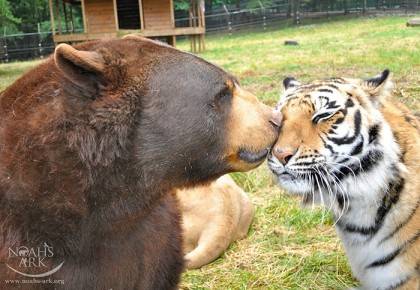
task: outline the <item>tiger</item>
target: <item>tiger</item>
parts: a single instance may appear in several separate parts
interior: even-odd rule
[[[283,80],[284,90],[275,110],[282,112],[283,118],[279,136],[268,157],[268,166],[273,173],[278,185],[290,194],[301,196],[303,204],[320,203],[332,212],[336,231],[344,246],[354,277],[361,283],[358,289],[375,290],[408,289],[412,290],[419,289],[420,265],[420,180],[416,172],[419,168],[420,152],[419,122],[405,106],[392,98],[393,84],[389,70],[384,70],[380,75],[367,79],[338,77],[302,84],[294,78],[290,77]]]

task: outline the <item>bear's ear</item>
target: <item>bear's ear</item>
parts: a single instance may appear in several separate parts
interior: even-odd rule
[[[363,81],[362,86],[364,90],[368,93],[371,99],[375,103],[379,103],[382,99],[387,97],[391,92],[393,88],[393,83],[391,80],[391,76],[390,71],[387,69],[380,74],[372,78],[367,79]]]
[[[293,77],[286,77],[283,81],[283,85],[286,91],[287,90],[290,88],[295,87],[301,85],[300,82],[299,82]]]
[[[54,56],[55,64],[64,74],[68,79],[78,85],[87,89],[94,88],[91,86],[97,87],[98,83],[102,78],[105,67],[104,59],[100,53],[93,51],[84,51],[78,50],[67,44],[61,44],[56,47]]]

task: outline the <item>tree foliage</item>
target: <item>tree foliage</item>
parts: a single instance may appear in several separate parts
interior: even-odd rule
[[[17,26],[21,23],[21,19],[15,17],[10,6],[10,3],[6,0],[0,0],[0,26],[5,31],[1,31],[1,33],[16,32],[17,32]]]
[[[38,28],[38,24],[40,24],[42,29],[48,30],[50,26],[49,24],[50,20],[49,11],[48,0],[0,0],[0,25],[5,31],[1,32],[9,34],[19,32],[35,32]]]
[[[12,9],[13,15],[17,16],[21,19],[21,23],[18,26],[19,30],[23,32],[32,32],[37,31],[38,23],[44,28],[49,25],[50,18],[49,13],[49,9],[48,0],[24,0],[14,1],[8,0],[9,2],[13,2]],[[2,1],[8,1],[4,0]]]

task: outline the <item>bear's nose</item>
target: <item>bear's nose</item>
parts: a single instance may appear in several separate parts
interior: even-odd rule
[[[279,108],[277,106],[276,108],[272,110],[270,121],[270,123],[278,129],[279,128],[280,128],[282,122],[283,116]]]
[[[275,146],[273,149],[273,155],[284,165],[286,165],[296,152],[296,150],[292,150],[287,148],[282,148]]]

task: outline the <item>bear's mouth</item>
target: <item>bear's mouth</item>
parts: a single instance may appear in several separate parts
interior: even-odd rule
[[[238,155],[240,159],[248,163],[258,163],[263,161],[267,156],[269,152],[269,149],[264,149],[260,151],[257,152],[244,149],[240,149]]]

